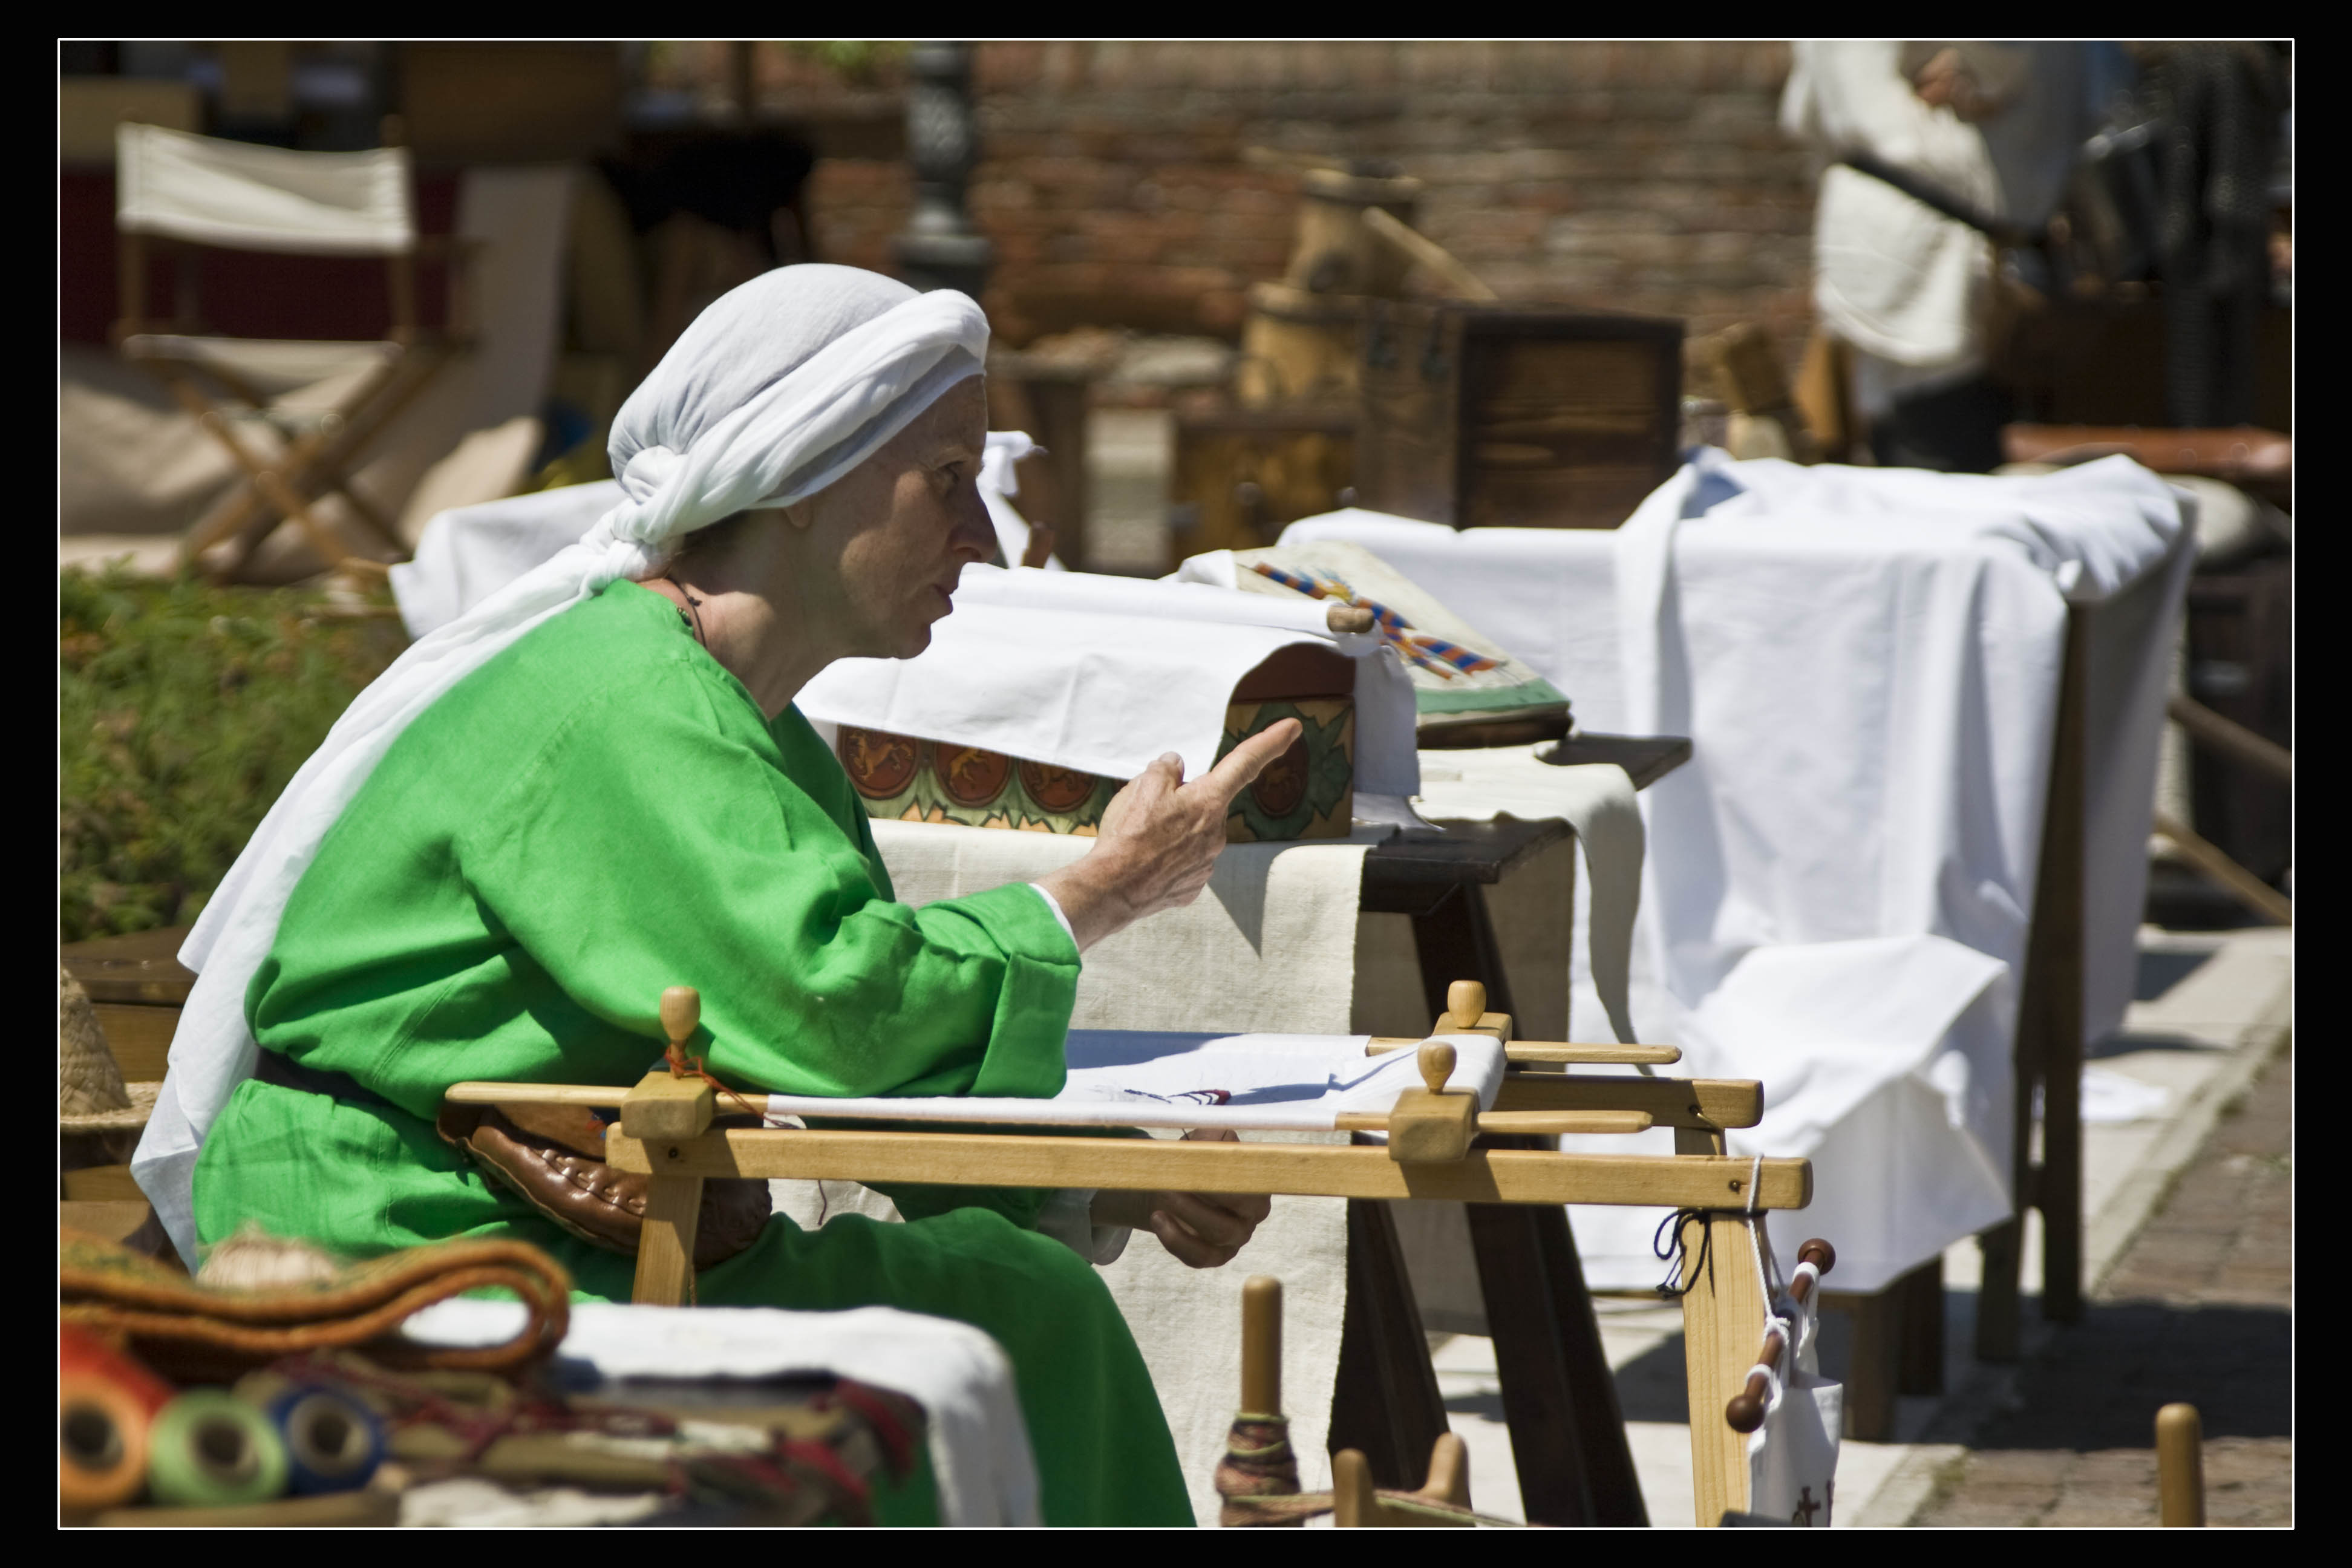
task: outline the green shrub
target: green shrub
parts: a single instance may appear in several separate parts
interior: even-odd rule
[[[324,596],[314,590],[241,588],[139,580],[115,569],[96,576],[75,569],[59,574],[60,932],[65,942],[191,921],[285,785],[358,691],[395,658],[406,641],[396,621],[323,616]]]

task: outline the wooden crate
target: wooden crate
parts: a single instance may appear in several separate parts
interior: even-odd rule
[[[1402,516],[1464,526],[1616,527],[1676,468],[1684,330],[1678,321],[1468,304],[1368,301],[1355,471],[1358,505]]]
[[[1213,550],[1258,548],[1273,544],[1288,522],[1349,505],[1356,455],[1356,416],[1345,409],[1263,407],[1179,415],[1171,490],[1171,571],[1185,557]]]

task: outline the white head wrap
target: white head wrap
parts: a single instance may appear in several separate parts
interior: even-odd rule
[[[460,679],[539,625],[619,580],[653,576],[683,535],[750,508],[783,506],[820,491],[857,466],[960,381],[982,373],[990,329],[978,305],[960,292],[922,293],[869,271],[806,264],[772,270],[721,297],[697,318],[615,417],[609,453],[625,499],[574,544],[415,644],[358,697],[278,798],[205,910],[179,956],[198,976],[174,1037],[166,1079],[131,1168],[183,1257],[196,1258],[191,1176],[204,1136],[258,1056],[244,1011],[248,985],[273,944],[287,901],[329,830],[403,731]]]

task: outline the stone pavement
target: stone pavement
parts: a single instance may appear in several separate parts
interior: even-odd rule
[[[2196,1405],[2204,1426],[2208,1523],[2219,1526],[2293,1524],[2292,1373],[2293,1334],[2292,1160],[2293,1059],[2291,1044],[2216,1127],[2168,1195],[2096,1291],[2082,1323],[2053,1333],[2020,1373],[2009,1405],[1972,1436],[1968,1455],[1950,1466],[1912,1522],[1930,1526],[2152,1526],[2158,1509],[2152,1429],[2154,1412],[2173,1400]]]

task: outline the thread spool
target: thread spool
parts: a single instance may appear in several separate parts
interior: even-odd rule
[[[267,1369],[247,1374],[230,1390],[236,1398],[264,1412],[278,1430],[288,1452],[289,1491],[298,1496],[352,1489],[366,1484],[383,1458],[386,1446],[382,1425],[363,1396],[347,1386],[319,1377],[292,1377]]]
[[[133,1500],[146,1484],[151,1455],[151,1414],[139,1395],[121,1383],[90,1370],[68,1370],[59,1374],[59,1498],[61,1509],[73,1512],[122,1505]]]
[[[289,1491],[299,1496],[353,1489],[368,1483],[383,1458],[383,1444],[381,1430],[372,1412],[338,1389],[312,1386],[289,1391],[266,1408],[286,1447]]]
[[[201,1389],[181,1394],[158,1415],[150,1432],[149,1485],[156,1501],[168,1506],[216,1507],[265,1502],[281,1495],[288,1485],[287,1448],[265,1413],[221,1390]]]
[[[120,1385],[142,1405],[149,1420],[176,1395],[176,1390],[141,1362],[103,1337],[76,1324],[60,1323],[60,1373],[87,1373]]]

